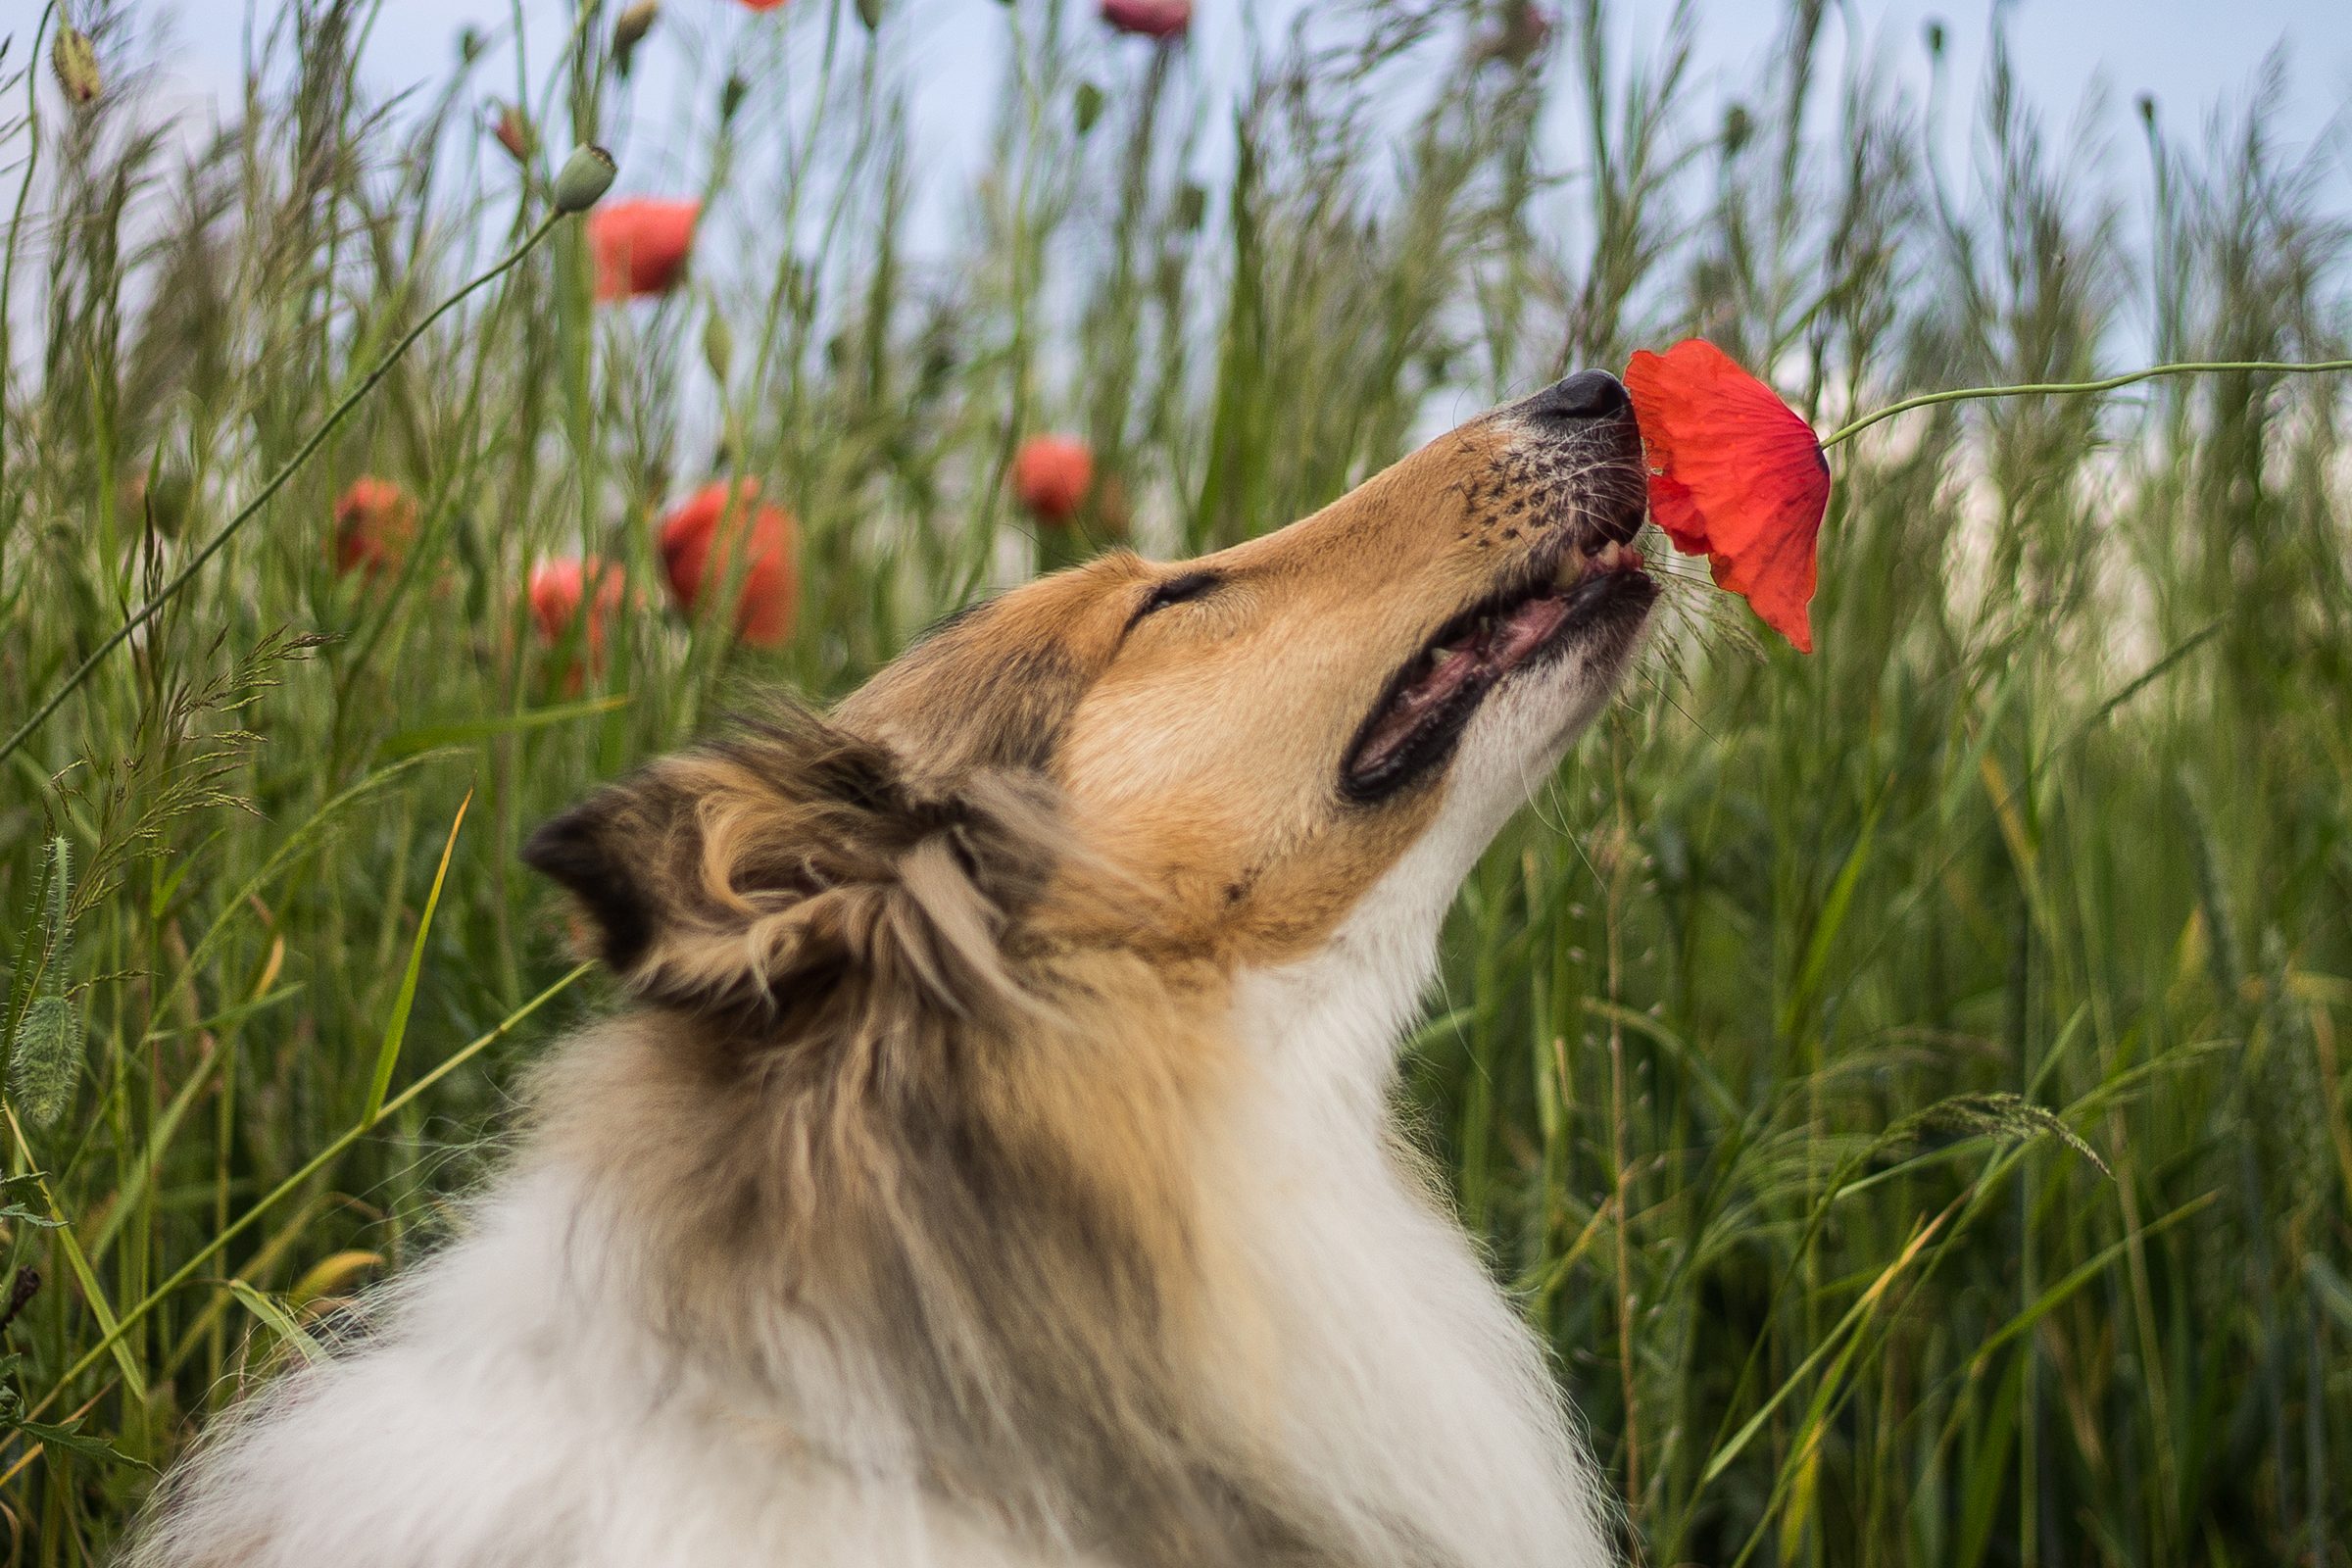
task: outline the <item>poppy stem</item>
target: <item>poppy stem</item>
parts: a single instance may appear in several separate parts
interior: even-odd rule
[[[1831,449],[1877,423],[1920,408],[1956,402],[2024,395],[2075,395],[2105,392],[2153,378],[2227,371],[2300,373],[2352,371],[2352,359],[2317,362],[2241,361],[2237,362],[2181,362],[2161,365],[2098,380],[2062,383],[2035,383],[1956,389],[1927,393],[1907,398],[1845,424],[1821,441],[1822,450]]]
[[[186,564],[89,654],[42,703],[0,746],[0,761],[12,755],[89,677],[108,655],[158,613],[296,473],[346,416],[388,372],[428,328],[462,301],[510,271],[534,250],[569,212],[561,208],[546,219],[507,256],[441,302],[396,342],[264,485],[229,520],[190,557]]]

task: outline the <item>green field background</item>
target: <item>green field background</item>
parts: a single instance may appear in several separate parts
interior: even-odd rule
[[[2276,82],[2209,121],[2147,115],[2123,144],[2087,145],[2024,103],[1998,37],[1985,74],[1920,98],[1821,65],[1834,12],[1799,5],[1752,96],[1719,119],[1694,93],[1684,33],[1625,56],[1593,3],[1534,40],[1495,4],[1329,6],[1215,94],[1186,50],[1104,38],[1087,8],[1019,5],[976,172],[928,222],[902,7],[798,0],[693,72],[659,155],[610,50],[613,6],[516,50],[497,28],[398,100],[371,94],[355,65],[397,8],[296,0],[257,13],[254,80],[218,128],[171,120],[134,6],[78,3],[106,86],[75,108],[49,74],[58,12],[10,16],[0,69],[0,165],[21,196],[7,229],[0,490],[0,703],[11,730],[251,497],[399,337],[545,216],[552,172],[576,140],[612,140],[625,192],[710,199],[692,281],[658,302],[596,305],[576,221],[428,329],[282,490],[0,764],[0,1022],[8,1036],[6,1265],[19,1290],[0,1365],[0,1522],[11,1564],[99,1561],[155,1473],[236,1391],[332,1332],[334,1306],[450,1231],[453,1200],[494,1160],[519,1068],[612,995],[572,969],[557,906],[514,856],[533,823],[777,683],[828,698],[853,686],[945,610],[1120,538],[1174,556],[1280,526],[1486,403],[1696,332],[1762,371],[1820,426],[1922,388],[2093,376],[2152,359],[2323,359],[2346,353],[2352,227],[2269,131]],[[2352,492],[2345,378],[2237,374],[1908,415],[1837,451],[1813,657],[1796,657],[1677,562],[1659,638],[1625,694],[1467,887],[1403,1089],[1473,1227],[1552,1345],[1638,1554],[1655,1564],[2352,1563]],[[802,606],[790,645],[760,654],[665,609],[652,525],[715,475],[754,476],[799,519]],[[589,549],[632,574],[603,666],[574,689],[523,600],[533,564]],[[1071,528],[1039,536],[1004,484],[1018,441],[1046,429],[1083,435],[1105,478]],[[334,499],[363,472],[410,490],[421,532],[397,572],[338,575],[329,557]],[[518,98],[538,146],[519,166],[482,128]]]

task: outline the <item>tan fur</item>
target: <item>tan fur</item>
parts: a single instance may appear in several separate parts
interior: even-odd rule
[[[595,1266],[620,1321],[650,1329],[778,1465],[854,1473],[884,1462],[805,1401],[811,1354],[835,1359],[834,1383],[878,1391],[913,1436],[912,1473],[924,1494],[1047,1558],[1154,1567],[1438,1563],[1416,1529],[1286,1458],[1281,1357],[1260,1237],[1235,1230],[1237,1108],[1267,1082],[1233,1032],[1241,977],[1316,954],[1443,811],[1446,769],[1373,805],[1340,797],[1342,755],[1396,674],[1449,618],[1579,532],[1597,489],[1640,480],[1623,440],[1598,463],[1557,438],[1532,444],[1507,413],[1473,422],[1283,531],[1173,567],[1116,554],[984,604],[918,644],[827,717],[793,707],[605,789],[535,836],[526,857],[576,894],[595,947],[641,1004],[554,1054],[536,1079],[526,1167],[579,1185],[577,1217],[621,1253]],[[1213,574],[1213,592],[1143,614],[1155,590],[1186,572]],[[1370,1168],[1402,1190],[1400,1225],[1424,1225],[1416,1175],[1383,1172],[1376,1132]]]
[[[1512,521],[1545,499],[1510,479],[1506,445],[1473,425],[1294,526],[1174,569],[1119,554],[1018,590],[958,619],[846,702],[832,722],[796,712],[769,730],[662,763],[579,812],[579,827],[620,858],[654,933],[623,968],[671,1014],[621,1024],[549,1069],[541,1093],[552,1152],[585,1165],[660,1250],[646,1267],[682,1341],[730,1347],[747,1376],[778,1378],[737,1303],[782,1295],[820,1316],[894,1327],[887,1377],[924,1404],[935,1484],[1026,1521],[1093,1520],[1103,1541],[1153,1543],[1135,1562],[1315,1561],[1316,1523],[1232,1413],[1197,1410],[1187,1347],[1215,1275],[1233,1272],[1191,1164],[1234,1066],[1219,1027],[1234,971],[1312,952],[1440,808],[1442,785],[1368,811],[1335,806],[1328,781],[1347,740],[1401,661],[1536,541]],[[1214,594],[1137,620],[1142,598],[1179,568],[1216,573]]]

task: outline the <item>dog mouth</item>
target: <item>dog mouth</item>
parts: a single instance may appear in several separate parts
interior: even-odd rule
[[[1445,622],[1416,656],[1395,674],[1345,755],[1341,776],[1342,794],[1356,804],[1373,804],[1397,794],[1446,762],[1485,698],[1512,677],[1549,665],[1589,635],[1612,628],[1629,633],[1642,621],[1658,590],[1630,542],[1642,519],[1638,508],[1630,515],[1596,521],[1580,549],[1562,546],[1536,561],[1518,579]]]

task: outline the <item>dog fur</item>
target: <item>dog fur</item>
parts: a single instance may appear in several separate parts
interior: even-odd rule
[[[557,1050],[536,1075],[518,1157],[474,1204],[466,1235],[380,1293],[354,1347],[285,1376],[220,1423],[161,1491],[126,1560],[139,1568],[936,1565],[940,1568],[1479,1568],[1607,1563],[1607,1527],[1539,1345],[1493,1283],[1391,1114],[1395,1052],[1433,971],[1440,923],[1461,877],[1617,685],[1649,606],[1646,578],[1622,572],[1548,659],[1496,684],[1432,769],[1375,802],[1337,787],[1351,746],[1447,620],[1505,584],[1592,576],[1602,527],[1639,514],[1639,446],[1622,412],[1567,418],[1540,396],[1467,424],[1293,527],[1182,566],[1114,556],[1011,592],[937,630],[828,716],[793,707],[606,789],[539,833],[525,857],[568,889],[634,1005]]]

